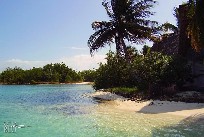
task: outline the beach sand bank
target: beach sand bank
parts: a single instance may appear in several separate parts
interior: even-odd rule
[[[92,85],[94,83],[92,82],[78,82],[80,83],[75,83],[73,84],[82,85]]]
[[[173,115],[182,116],[185,118],[192,116],[200,115],[204,115],[204,103],[187,103],[183,102],[165,101],[154,100],[144,101],[139,102],[128,100],[128,99],[118,95],[110,93],[111,92],[108,92],[98,91],[90,95],[92,97],[96,99],[104,100],[106,104],[107,103],[110,104],[117,109],[123,110],[128,112],[128,111],[141,113],[156,114],[169,114]]]

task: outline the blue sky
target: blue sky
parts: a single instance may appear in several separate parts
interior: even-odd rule
[[[5,68],[18,66],[24,69],[29,69],[33,67],[41,67],[46,64],[49,63],[63,62],[74,69],[79,70],[97,68],[99,62],[104,62],[105,53],[111,48],[108,47],[96,53],[94,57],[90,57],[89,50],[87,46],[87,41],[90,35],[94,32],[91,27],[91,23],[96,20],[100,21],[105,20],[109,20],[104,9],[101,4],[102,0],[0,0],[0,52],[1,50],[0,59],[0,71],[4,70]],[[188,0],[158,0],[158,2],[152,10],[156,12],[155,16],[151,18],[161,23],[163,23],[167,21],[171,23],[176,24],[175,18],[173,16],[173,7],[177,6],[183,2]],[[139,50],[142,46],[138,46]]]

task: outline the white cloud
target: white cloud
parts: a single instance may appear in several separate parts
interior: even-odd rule
[[[86,48],[71,46],[73,47],[62,47],[65,48],[75,50],[88,50],[90,49]]]
[[[94,57],[92,57],[89,55],[75,55],[77,56],[70,57],[66,57],[58,59],[47,61],[30,61],[18,59],[13,59],[5,61],[0,61],[0,72],[4,70],[9,67],[14,68],[15,66],[19,67],[23,69],[30,69],[34,67],[42,67],[47,64],[52,63],[59,63],[63,62],[69,67],[74,69],[78,71],[85,70],[89,69],[98,68],[100,62],[104,63],[105,61],[105,55],[94,55]]]
[[[12,68],[16,67],[16,66],[21,68],[24,69],[31,69],[33,67],[42,67],[44,65],[49,63],[49,61],[28,61],[17,59],[10,59],[12,60],[0,61],[0,71],[2,71],[9,67]]]
[[[98,68],[100,62],[104,63],[105,61],[105,57],[107,56],[103,55],[95,55],[92,57],[89,55],[77,55],[75,56],[74,56],[70,58],[68,57],[67,59],[67,57],[60,59],[60,62],[64,62],[67,65],[72,68],[80,71],[81,70],[85,70],[89,69]]]

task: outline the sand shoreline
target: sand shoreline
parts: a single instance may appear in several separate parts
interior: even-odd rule
[[[173,115],[182,116],[185,118],[198,115],[204,115],[204,103],[190,103],[180,102],[168,101],[152,100],[139,102],[128,100],[128,99],[118,95],[110,93],[111,92],[108,92],[98,91],[90,95],[92,97],[96,99],[100,99],[102,100],[109,101],[105,103],[112,102],[111,104],[115,104],[112,106],[115,107],[117,109],[123,110],[129,112],[147,113],[150,114],[169,114]]]

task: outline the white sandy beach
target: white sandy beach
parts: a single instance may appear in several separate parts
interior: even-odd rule
[[[192,103],[178,102],[162,101],[156,100],[152,101],[152,100],[141,102],[137,102],[128,100],[125,98],[111,93],[107,92],[98,91],[90,95],[92,97],[104,100],[107,100],[112,102],[114,108],[121,109],[121,110],[141,113],[164,114],[168,114],[186,117],[194,116],[199,115],[204,115],[204,103]]]
[[[94,82],[78,82],[80,83],[75,83],[73,84],[82,85],[89,85],[93,83]]]

